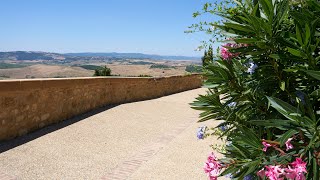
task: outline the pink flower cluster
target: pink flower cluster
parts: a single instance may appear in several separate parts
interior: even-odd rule
[[[221,47],[220,53],[223,59],[225,60],[229,60],[234,57],[238,55],[239,54],[234,54],[230,52],[229,53],[229,49],[225,47],[236,47],[236,44],[228,43],[226,44]]]
[[[238,56],[241,53],[233,53],[229,52],[228,46],[230,48],[236,48],[249,46],[246,44],[238,44],[232,43],[228,43],[224,45],[223,45],[220,50],[221,57],[225,60],[229,60],[234,57]]]
[[[214,154],[215,153],[211,153],[208,157],[206,162],[204,168],[205,173],[207,174],[210,180],[217,180],[217,178],[221,171],[222,167],[221,163],[218,160]]]
[[[268,177],[269,180],[282,180],[285,178],[293,180],[305,180],[305,173],[307,173],[306,164],[308,163],[304,162],[301,158],[295,158],[297,159],[285,168],[283,168],[279,165],[273,166],[271,165],[267,166],[263,169],[257,172],[257,174],[260,178],[264,179],[264,177]]]

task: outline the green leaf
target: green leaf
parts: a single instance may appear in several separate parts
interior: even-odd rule
[[[299,57],[304,57],[302,54],[302,52],[298,50],[288,47],[287,46],[288,51],[293,55]]]
[[[253,32],[253,31],[250,27],[241,25],[239,24],[229,23],[225,23],[225,27],[240,31],[245,32]]]
[[[303,45],[302,37],[300,31],[299,27],[297,25],[296,28],[296,36],[298,41],[300,45]]]
[[[298,71],[299,70],[293,69],[283,69],[283,71],[288,72],[294,72],[294,73]]]
[[[241,150],[240,149],[238,145],[236,144],[230,144],[230,146],[234,148],[242,157],[243,158],[245,159],[248,158],[246,154]]]
[[[240,43],[246,43],[244,44],[254,43],[258,41],[257,39],[251,38],[244,38],[240,39],[235,39],[235,42]]]
[[[273,107],[277,110],[282,114],[288,118],[287,116],[292,113],[296,113],[299,112],[298,109],[287,103],[277,98],[273,97],[267,97],[267,98],[269,101],[272,107]]]
[[[241,138],[241,140],[249,146],[253,147],[257,149],[260,149],[262,146],[261,141],[254,132],[250,129],[246,127],[238,127],[238,129],[240,129],[242,133]]]
[[[274,108],[283,115],[287,118],[291,120],[296,123],[298,123],[302,126],[307,127],[313,127],[316,122],[316,121],[311,119],[306,116],[302,116],[300,110],[281,100],[277,98],[271,97],[267,97],[268,100],[273,108]]]
[[[320,95],[320,89],[318,89],[314,91],[309,95],[313,96],[315,96],[319,97]]]
[[[279,54],[272,54],[268,56],[272,58],[275,59],[280,59],[280,58]]]
[[[313,146],[314,146],[315,142],[319,141],[318,140],[318,135],[316,134],[314,134],[310,140],[308,145],[306,145],[308,146],[304,148],[304,152],[300,155],[305,155],[309,149]]]
[[[248,168],[246,167],[241,166],[241,168],[238,167],[238,172],[237,173],[233,175],[233,179],[239,180],[243,180],[245,175]]]
[[[259,0],[260,4],[261,5],[263,10],[265,13],[265,15],[270,19],[268,20],[272,20],[273,15],[273,11],[272,2],[271,2],[268,0]]]
[[[220,176],[224,176],[228,174],[232,174],[238,171],[239,168],[231,165],[230,167],[229,167],[220,174]]]
[[[259,160],[252,161],[244,164],[244,166],[248,167],[248,169],[245,175],[248,175],[255,171],[260,163],[261,163],[261,162],[260,158]]]
[[[287,140],[295,134],[299,132],[296,130],[292,130],[294,129],[290,130],[289,130],[285,133],[281,135],[280,136],[276,141],[279,141],[280,142],[280,146],[283,146]]]
[[[305,39],[305,44],[304,42],[305,46],[306,46],[309,41],[310,35],[311,31],[310,33],[310,28],[308,24],[306,24],[305,27],[306,36]]]
[[[308,70],[302,70],[305,72],[309,75],[317,79],[318,80],[320,80],[320,71]]]
[[[285,83],[286,82],[282,81],[280,87],[281,90],[284,91],[285,91]]]
[[[266,128],[271,127],[273,127],[278,128],[284,130],[289,129],[287,128],[292,127],[293,124],[292,123],[290,120],[276,119],[270,119],[266,120],[252,120],[248,123],[250,123],[257,126],[268,127]]]

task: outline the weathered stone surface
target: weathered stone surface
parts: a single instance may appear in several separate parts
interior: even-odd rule
[[[117,104],[150,99],[200,87],[202,83],[201,75],[191,75],[189,76],[177,76],[158,78],[132,78],[110,77],[75,78],[57,79],[13,80],[8,80],[0,81],[0,123],[2,124],[0,128],[0,141],[22,135],[50,124],[55,123],[106,105]]]

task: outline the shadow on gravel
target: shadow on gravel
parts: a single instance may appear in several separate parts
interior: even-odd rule
[[[35,131],[20,137],[18,137],[14,139],[0,142],[0,153],[2,153],[16,147],[26,143],[33,140],[50,133],[68,126],[83,120],[89,117],[102,112],[113,108],[119,105],[110,105],[112,106],[107,106],[96,109],[69,119],[62,121],[58,123],[54,124],[48,126]]]

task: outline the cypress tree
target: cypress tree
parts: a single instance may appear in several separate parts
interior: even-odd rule
[[[205,49],[204,54],[205,55],[201,58],[202,62],[202,66],[206,66],[206,64],[207,52]]]
[[[206,66],[213,63],[213,49],[211,45],[210,44],[208,51],[205,50],[204,55],[201,59],[202,59],[202,65],[205,66]]]
[[[212,64],[213,62],[213,49],[211,45],[210,44],[208,51],[207,60],[206,64],[209,65],[207,64]]]

